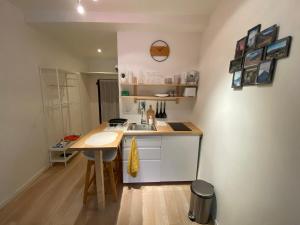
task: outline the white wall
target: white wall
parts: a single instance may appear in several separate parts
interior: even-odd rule
[[[42,103],[38,67],[41,66],[58,67],[73,71],[78,71],[85,70],[84,65],[79,59],[73,57],[56,44],[24,23],[22,13],[7,1],[0,1],[0,26],[1,30],[0,41],[0,145],[0,205],[12,196],[37,173],[48,165],[48,154],[46,148],[46,143],[43,122]]]
[[[86,60],[87,62],[87,68],[89,72],[115,72],[115,66],[118,64],[117,57],[112,59],[108,59],[99,57],[94,57],[96,58],[90,58]],[[117,43],[116,44],[117,46]]]
[[[300,125],[299,121],[300,109],[299,67],[300,53],[300,2],[296,0],[262,0],[223,0],[213,15],[209,26],[202,39],[201,56],[199,67],[202,74],[197,102],[194,109],[194,120],[204,131],[202,147],[199,177],[208,181],[215,185],[217,200],[217,217],[220,225],[246,225],[261,224],[266,225],[299,224],[300,192],[300,182],[299,178],[300,164]],[[278,61],[274,82],[272,86],[258,87],[245,87],[239,91],[231,90],[232,75],[228,73],[229,62],[233,58],[236,41],[246,35],[248,29],[260,23],[263,29],[276,23],[280,26],[280,32],[279,39],[292,34],[293,40],[290,57]]]
[[[197,69],[199,60],[200,33],[172,33],[150,32],[118,32],[118,59],[119,73],[131,71],[136,75],[141,71],[147,76],[147,72],[157,72],[163,76],[171,76],[194,69]],[[169,120],[173,120],[190,121],[190,115],[191,115],[194,102],[193,100],[182,100],[179,105],[174,102],[167,102],[167,112]],[[151,44],[157,40],[164,40],[170,45],[170,56],[165,62],[157,62],[152,59],[149,52]],[[141,118],[137,113],[137,104],[133,104],[132,100],[121,100],[120,107],[121,116],[129,119],[132,121],[137,121]],[[148,104],[156,105],[155,101],[149,101]],[[158,92],[162,92],[161,90],[157,90]]]

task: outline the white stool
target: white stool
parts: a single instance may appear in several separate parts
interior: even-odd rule
[[[113,162],[117,156],[118,152],[117,150],[107,150],[103,151],[103,156],[104,168],[108,170],[109,177],[110,181],[111,190],[115,201],[117,200],[117,197],[116,182],[114,174],[114,166]],[[87,202],[88,195],[93,194],[88,192],[89,188],[93,182],[95,184],[96,179],[95,178],[95,170],[91,180],[90,177],[92,169],[92,166],[95,165],[95,158],[94,151],[84,151],[83,154],[88,161],[87,160],[87,165],[85,181],[84,192],[83,199],[83,203],[86,204]]]

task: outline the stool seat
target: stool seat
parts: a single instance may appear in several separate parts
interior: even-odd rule
[[[114,160],[115,159],[117,155],[117,151],[115,150],[107,150],[103,151],[103,161],[106,162],[110,162]],[[95,161],[95,156],[94,151],[83,151],[83,154],[88,160]]]
[[[119,148],[116,150],[106,150],[102,151],[103,153],[103,171],[104,175],[108,174],[110,182],[112,194],[113,194],[113,198],[116,202],[117,200],[117,191],[116,187],[117,181],[117,175],[115,175],[116,171],[116,162],[119,157],[120,151],[119,153]],[[82,152],[83,156],[87,159],[87,166],[85,179],[85,183],[83,197],[83,201],[84,205],[86,205],[88,197],[88,195],[94,194],[95,192],[90,193],[89,188],[93,183],[95,188],[96,186],[96,169],[100,169],[99,168],[95,168],[95,151],[91,150],[90,151],[86,151]],[[93,173],[92,177],[91,178],[91,173]]]

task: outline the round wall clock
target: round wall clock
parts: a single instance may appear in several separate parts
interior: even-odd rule
[[[150,52],[151,56],[154,60],[158,62],[162,62],[168,59],[170,53],[170,49],[168,44],[164,41],[160,40],[156,40],[158,41],[153,42],[150,48]]]

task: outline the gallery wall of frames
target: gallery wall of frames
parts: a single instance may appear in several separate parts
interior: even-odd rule
[[[229,73],[233,73],[232,88],[239,89],[245,86],[256,85],[262,85],[271,84],[273,80],[276,65],[278,60],[289,56],[289,54],[292,38],[291,36],[278,40],[279,26],[274,25],[262,31],[261,30],[261,26],[260,24],[248,30],[248,35],[237,41],[234,59],[230,63]]]

